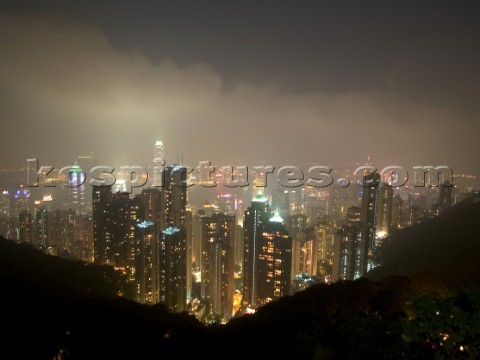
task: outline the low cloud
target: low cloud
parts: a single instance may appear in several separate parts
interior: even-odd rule
[[[393,93],[347,92],[333,96],[322,93],[289,93],[282,91],[274,84],[239,83],[225,89],[221,76],[208,63],[196,63],[180,68],[173,58],[154,63],[140,52],[125,52],[114,47],[100,30],[91,25],[68,18],[12,13],[0,14],[0,113],[2,128],[0,139],[3,162],[23,162],[27,157],[36,156],[53,163],[94,151],[96,156],[110,163],[123,156],[132,160],[152,157],[154,140],[162,139],[166,147],[167,161],[174,161],[177,155],[183,154],[186,162],[194,164],[200,160],[211,160],[219,163],[274,164],[304,164],[316,162],[334,166],[336,162],[365,161],[368,154],[381,166],[396,164],[406,166],[417,164],[446,165],[471,171],[479,171],[473,155],[480,150],[476,137],[480,128],[478,121],[471,121],[447,108],[433,107]]]

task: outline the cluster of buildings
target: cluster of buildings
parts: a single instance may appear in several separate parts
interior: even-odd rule
[[[165,167],[163,142],[155,143],[154,180],[162,185],[144,189],[133,195],[116,186],[93,187],[91,196],[86,196],[84,186],[72,187],[66,209],[52,209],[50,196],[45,195],[42,200],[31,201],[29,189],[21,186],[13,192],[3,191],[0,198],[0,233],[6,237],[31,244],[51,254],[66,255],[94,263],[110,265],[122,273],[132,288],[137,301],[148,304],[163,302],[172,312],[188,311],[206,322],[226,322],[237,314],[254,312],[258,307],[317,283],[363,278],[367,271],[381,264],[381,243],[394,231],[438,215],[471,193],[475,177],[457,174],[456,188],[446,181],[438,187],[413,188],[409,187],[393,188],[375,173],[364,173],[363,182],[374,186],[280,188],[270,189],[259,186],[246,187],[236,193],[219,191],[215,201],[196,207],[188,202],[188,188],[184,186],[188,169],[180,163]],[[70,171],[70,181],[83,184],[83,173],[79,166]]]

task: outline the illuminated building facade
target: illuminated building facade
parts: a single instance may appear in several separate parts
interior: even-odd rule
[[[301,232],[298,240],[300,244],[299,268],[297,273],[301,273],[313,275],[317,275],[318,251],[318,241],[313,227],[310,227]]]
[[[162,236],[160,240],[159,263],[160,300],[165,303],[168,308],[173,311],[180,312],[186,310],[187,296],[187,279],[186,240],[185,231],[179,228],[170,226],[162,232]]]
[[[0,193],[0,217],[2,217],[8,219],[10,216],[10,198],[11,198],[9,190],[5,190]]]
[[[31,244],[33,244],[33,231],[32,216],[30,212],[28,211],[22,211],[19,215],[19,241],[24,242]]]
[[[171,167],[165,167],[165,185],[162,190],[163,198],[163,210],[162,214],[163,218],[163,224],[164,228],[173,227],[183,228],[186,220],[186,213],[187,187],[185,186],[187,179],[187,169],[181,165],[175,164]]]
[[[92,194],[92,210],[93,224],[94,246],[94,262],[100,264],[105,264],[110,263],[112,256],[111,252],[112,248],[112,241],[108,226],[110,206],[112,199],[112,194],[111,187],[100,187],[93,187]]]
[[[3,190],[0,194],[0,235],[7,237],[8,235],[8,227],[10,216],[10,192],[7,190]]]
[[[46,207],[42,206],[35,211],[35,241],[36,245],[42,248],[48,247],[50,242],[50,214]]]
[[[227,321],[233,316],[234,271],[235,232],[236,228],[235,221],[235,216],[231,216],[222,214],[214,214],[213,216],[203,218],[203,231],[202,292],[202,298],[210,305],[210,312],[214,319],[222,321]]]
[[[391,227],[392,221],[393,197],[393,191],[392,187],[387,184],[382,183],[379,187],[379,194],[377,214],[376,225],[376,240],[375,248],[378,248],[381,244],[381,240],[389,235]]]
[[[151,221],[144,221],[137,224],[135,228],[136,251],[135,262],[135,279],[137,300],[141,303],[154,304],[160,302],[160,296],[159,292],[160,288],[159,265],[159,240],[155,224]]]
[[[85,193],[85,172],[76,164],[70,168],[69,175],[69,192],[70,202],[69,200],[70,208],[72,209],[78,214],[86,214],[87,212]]]
[[[20,185],[19,187],[20,188],[15,190],[14,197],[14,214],[17,221],[18,221],[20,213],[25,211],[29,212],[30,210],[30,194],[29,190],[24,187],[24,185]]]
[[[243,273],[243,305],[247,305],[258,306],[258,260],[260,247],[260,243],[264,225],[268,221],[269,207],[267,200],[263,195],[259,194],[252,201],[251,206],[245,211],[244,230],[244,248]]]
[[[336,241],[339,245],[339,250],[338,263],[333,265],[337,267],[338,275],[338,279],[347,280],[354,280],[365,276],[367,272],[370,244],[368,236],[368,231],[362,223],[362,216],[360,207],[352,206],[347,209],[346,220],[346,224],[339,229],[336,235]]]
[[[50,213],[51,221],[51,236],[49,244],[49,247],[52,247],[57,254],[63,252],[72,254],[71,253],[74,247],[75,239],[75,224],[76,218],[75,211],[71,210],[57,210]]]
[[[261,232],[258,252],[257,293],[257,305],[264,304],[290,294],[291,290],[292,243],[292,239],[285,228],[282,218],[277,213],[265,223]]]
[[[157,140],[154,146],[154,157],[153,161],[154,165],[153,176],[153,186],[158,187],[163,186],[163,168],[165,164],[164,155],[165,157],[163,141]]]
[[[361,191],[362,189],[361,198],[361,222],[366,232],[366,239],[368,247],[367,254],[368,252],[368,266],[369,270],[373,268],[377,265],[377,260],[375,259],[376,249],[376,237],[379,196],[379,192],[380,174],[375,172],[371,173],[367,172],[363,177]]]

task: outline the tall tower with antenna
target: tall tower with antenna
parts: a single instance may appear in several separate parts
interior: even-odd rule
[[[163,172],[163,166],[165,165],[164,152],[164,146],[162,141],[158,140],[157,140],[154,147],[154,156],[153,163],[154,161],[153,182],[153,186],[155,187],[162,186],[163,184],[162,178]]]

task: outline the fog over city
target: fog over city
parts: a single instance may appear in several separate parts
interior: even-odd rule
[[[365,163],[370,155],[375,166],[399,165],[409,169],[414,165],[447,165],[457,172],[478,174],[480,169],[475,155],[480,150],[477,138],[480,129],[479,42],[478,8],[461,2],[449,7],[436,2],[434,9],[412,2],[400,9],[391,4],[374,6],[372,2],[347,6],[317,2],[299,3],[290,8],[283,3],[257,4],[248,2],[229,7],[220,2],[188,7],[170,4],[128,4],[124,2],[106,2],[92,6],[70,2],[5,1],[0,7],[0,113],[2,128],[0,139],[2,167],[25,168],[27,158],[38,157],[41,163],[58,167],[73,164],[77,156],[92,154],[98,161],[116,166],[152,160],[155,140],[163,140],[167,164],[183,159],[184,163],[195,167],[199,160],[209,160],[218,166],[229,164],[260,165],[295,165],[318,164],[335,167],[345,164]]]

